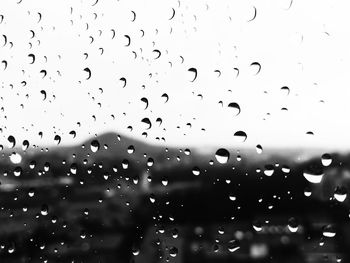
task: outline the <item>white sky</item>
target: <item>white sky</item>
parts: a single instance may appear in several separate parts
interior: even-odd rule
[[[158,143],[156,137],[164,137],[167,144],[175,145],[218,146],[230,145],[253,146],[323,147],[337,149],[350,149],[350,124],[348,118],[349,112],[350,32],[349,1],[308,1],[294,0],[289,10],[290,0],[222,1],[153,1],[101,0],[93,7],[94,1],[24,0],[19,4],[12,0],[1,0],[0,12],[5,17],[0,25],[0,59],[8,61],[7,69],[2,62],[0,70],[0,108],[0,125],[3,130],[0,141],[5,146],[8,135],[14,135],[19,145],[25,138],[32,144],[49,145],[54,143],[54,134],[62,136],[62,144],[78,143],[95,133],[112,130],[140,138],[145,129],[141,119],[148,117],[152,123],[152,128],[147,130],[148,136],[147,141]],[[249,136],[244,143],[236,142],[233,134],[241,129]],[[232,102],[239,103],[241,112],[237,117],[227,105]],[[198,78],[191,83],[192,74],[186,70],[193,67],[198,69]],[[255,76],[256,67],[249,65],[254,62],[261,63],[261,72]],[[91,69],[92,77],[87,81],[86,66]],[[157,60],[153,49],[161,50],[162,55]],[[78,135],[74,140],[68,133],[74,129]],[[290,88],[289,96],[281,90],[284,85]],[[34,54],[37,58],[32,65],[28,54]],[[149,107],[144,110],[143,97],[148,99]],[[126,88],[118,80],[123,77],[127,79]],[[126,47],[127,39],[123,36],[130,35],[131,45]],[[169,94],[169,101],[164,103],[163,93]],[[257,11],[256,18],[248,23],[254,14],[254,6]],[[42,78],[41,70],[47,70],[47,76]],[[46,90],[47,98],[43,100],[42,90]],[[170,20],[173,7],[175,11],[175,17]],[[162,124],[155,123],[157,118],[162,118]],[[234,68],[238,68],[240,72],[237,78]],[[117,33],[113,40],[111,28]],[[31,30],[35,31],[35,37],[31,39]],[[220,78],[214,70],[221,70]],[[133,126],[133,131],[128,131],[127,126]],[[7,45],[4,39],[1,35],[7,35]],[[137,14],[134,22],[132,10]],[[22,86],[21,81],[26,81],[28,85]],[[38,12],[43,15],[40,23]],[[43,131],[43,139],[37,134]],[[95,39],[90,45],[90,36]],[[84,52],[90,55],[85,60]],[[315,135],[306,135],[311,130]],[[102,56],[99,47],[104,49]]]

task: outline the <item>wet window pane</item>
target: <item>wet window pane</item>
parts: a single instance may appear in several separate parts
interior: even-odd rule
[[[220,1],[151,1],[103,0],[57,1],[1,0],[0,9],[0,262],[155,262],[193,263],[200,262],[350,262],[350,208],[348,189],[350,183],[348,103],[350,34],[347,1],[248,0]]]

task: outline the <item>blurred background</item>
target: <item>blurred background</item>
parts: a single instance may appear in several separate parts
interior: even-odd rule
[[[57,1],[3,0],[0,6],[0,262],[348,262],[350,242],[348,187],[350,181],[348,102],[349,41],[348,1],[267,1],[143,1],[107,0]]]

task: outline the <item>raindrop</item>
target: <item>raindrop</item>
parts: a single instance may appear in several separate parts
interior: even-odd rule
[[[222,164],[226,164],[228,161],[230,157],[230,155],[229,153],[226,149],[222,148],[221,148],[216,151],[215,156],[217,161]]]
[[[45,204],[43,205],[42,205],[41,209],[41,213],[43,216],[47,216],[48,215],[48,211],[49,209],[47,205]]]
[[[73,130],[68,133],[73,136],[74,139],[76,136],[76,132]]]
[[[163,94],[162,94],[161,98],[165,99],[164,100],[164,103],[168,102],[169,98],[169,96],[165,93]]]
[[[14,136],[10,135],[7,140],[8,140],[9,144],[10,149],[11,148],[14,148],[16,144],[16,140],[15,140]]]
[[[247,21],[249,22],[253,21],[256,17],[257,13],[257,10],[255,6],[253,7],[254,9],[254,13],[252,18]]]
[[[24,140],[22,144],[22,150],[24,151],[28,149],[29,145],[29,141],[28,140]]]
[[[149,118],[144,118],[140,121],[144,124],[145,124],[145,128],[143,128],[147,130],[150,129],[152,127],[151,120],[150,122]]]
[[[263,152],[263,147],[259,144],[257,145],[256,146],[256,151],[258,154],[262,154]]]
[[[191,75],[190,75],[189,79],[190,77],[191,82],[194,82],[196,80],[197,76],[197,69],[195,68],[189,68],[188,71]]]
[[[299,225],[297,220],[293,217],[291,217],[288,221],[288,227],[289,231],[293,233],[297,232]]]
[[[158,49],[154,49],[156,50],[153,50],[153,52],[155,55],[154,59],[158,59],[161,55],[161,53]]]
[[[271,164],[267,164],[269,165],[265,165],[264,174],[267,176],[272,176],[274,172],[274,166]]]
[[[344,202],[347,196],[347,189],[343,186],[337,186],[334,192],[334,198],[339,202]]]
[[[316,171],[305,171],[304,170],[303,175],[307,181],[311,182],[309,183],[315,183],[313,184],[319,183],[321,182],[324,174],[322,173],[324,172]]]
[[[200,171],[199,167],[195,166],[197,167],[195,167],[192,169],[192,173],[196,176],[200,175]]]
[[[91,151],[95,153],[96,152],[100,149],[100,144],[98,140],[93,140],[90,145]]]
[[[135,149],[133,145],[130,145],[127,150],[127,151],[129,154],[133,154],[135,150]]]
[[[260,63],[256,62],[251,63],[250,65],[253,69],[255,72],[254,76],[255,75],[256,75],[261,71],[261,67]]]
[[[154,163],[154,162],[153,158],[148,158],[147,162],[147,166],[150,167],[152,167]]]
[[[330,154],[326,153],[322,155],[321,158],[322,165],[326,167],[327,166],[329,166],[332,162],[332,158]]]
[[[126,78],[123,77],[119,79],[121,84],[121,87],[124,88],[126,87],[127,82]]]
[[[331,225],[327,225],[322,228],[322,233],[324,237],[328,237],[331,238],[335,236],[336,235],[335,228]]]
[[[289,87],[285,86],[281,87],[281,90],[283,93],[284,94],[287,96],[289,95],[290,91]]]
[[[91,77],[91,70],[87,67],[83,69],[85,70],[83,71],[87,72],[88,76],[87,74],[86,80],[89,80]]]
[[[175,10],[176,9],[172,8],[172,13],[170,18],[168,19],[171,20],[174,18],[175,14]]]
[[[232,253],[238,250],[239,248],[240,250],[240,246],[238,242],[239,241],[234,240],[230,240],[228,244],[228,251]]]
[[[253,229],[258,232],[260,232],[262,229],[262,225],[260,221],[259,220],[255,220],[253,223]]]
[[[61,141],[61,137],[59,135],[55,135],[54,138],[54,142],[57,144],[55,145],[59,145]]]
[[[234,138],[235,138],[237,142],[245,142],[247,138],[247,134],[243,131],[238,131],[234,133]]]
[[[47,95],[45,90],[41,90],[40,92],[43,96],[43,100],[46,100]]]
[[[169,251],[169,255],[172,257],[176,257],[178,253],[178,249],[177,248],[173,246],[174,247],[170,247]]]
[[[14,164],[19,164],[22,160],[22,156],[20,154],[13,152],[10,156],[10,158],[9,156],[11,162]]]
[[[146,110],[148,107],[148,99],[144,97],[142,98],[141,99],[141,100],[144,104],[145,105],[144,109]]]
[[[228,104],[228,106],[233,112],[234,116],[236,116],[240,114],[241,110],[239,104],[235,103],[236,102],[232,102]]]

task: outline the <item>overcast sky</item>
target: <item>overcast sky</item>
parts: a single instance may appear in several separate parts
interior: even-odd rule
[[[62,137],[61,144],[79,143],[94,134],[112,130],[143,139],[142,133],[147,132],[147,141],[151,143],[177,145],[213,146],[234,145],[252,147],[259,144],[265,147],[322,147],[336,149],[350,149],[349,101],[350,41],[349,1],[302,1],[298,0],[250,1],[139,1],[115,0],[85,1],[23,0],[20,4],[12,0],[1,0],[0,13],[3,17],[0,27],[0,85],[0,125],[2,130],[0,143],[7,145],[7,137],[12,134],[20,145],[25,138],[31,144],[52,145],[56,134]],[[233,135],[238,131],[246,132],[247,138],[244,142]],[[151,127],[143,121],[147,117],[153,126]],[[70,134],[71,130],[76,132],[75,138]],[[198,70],[196,78],[193,69]]]

